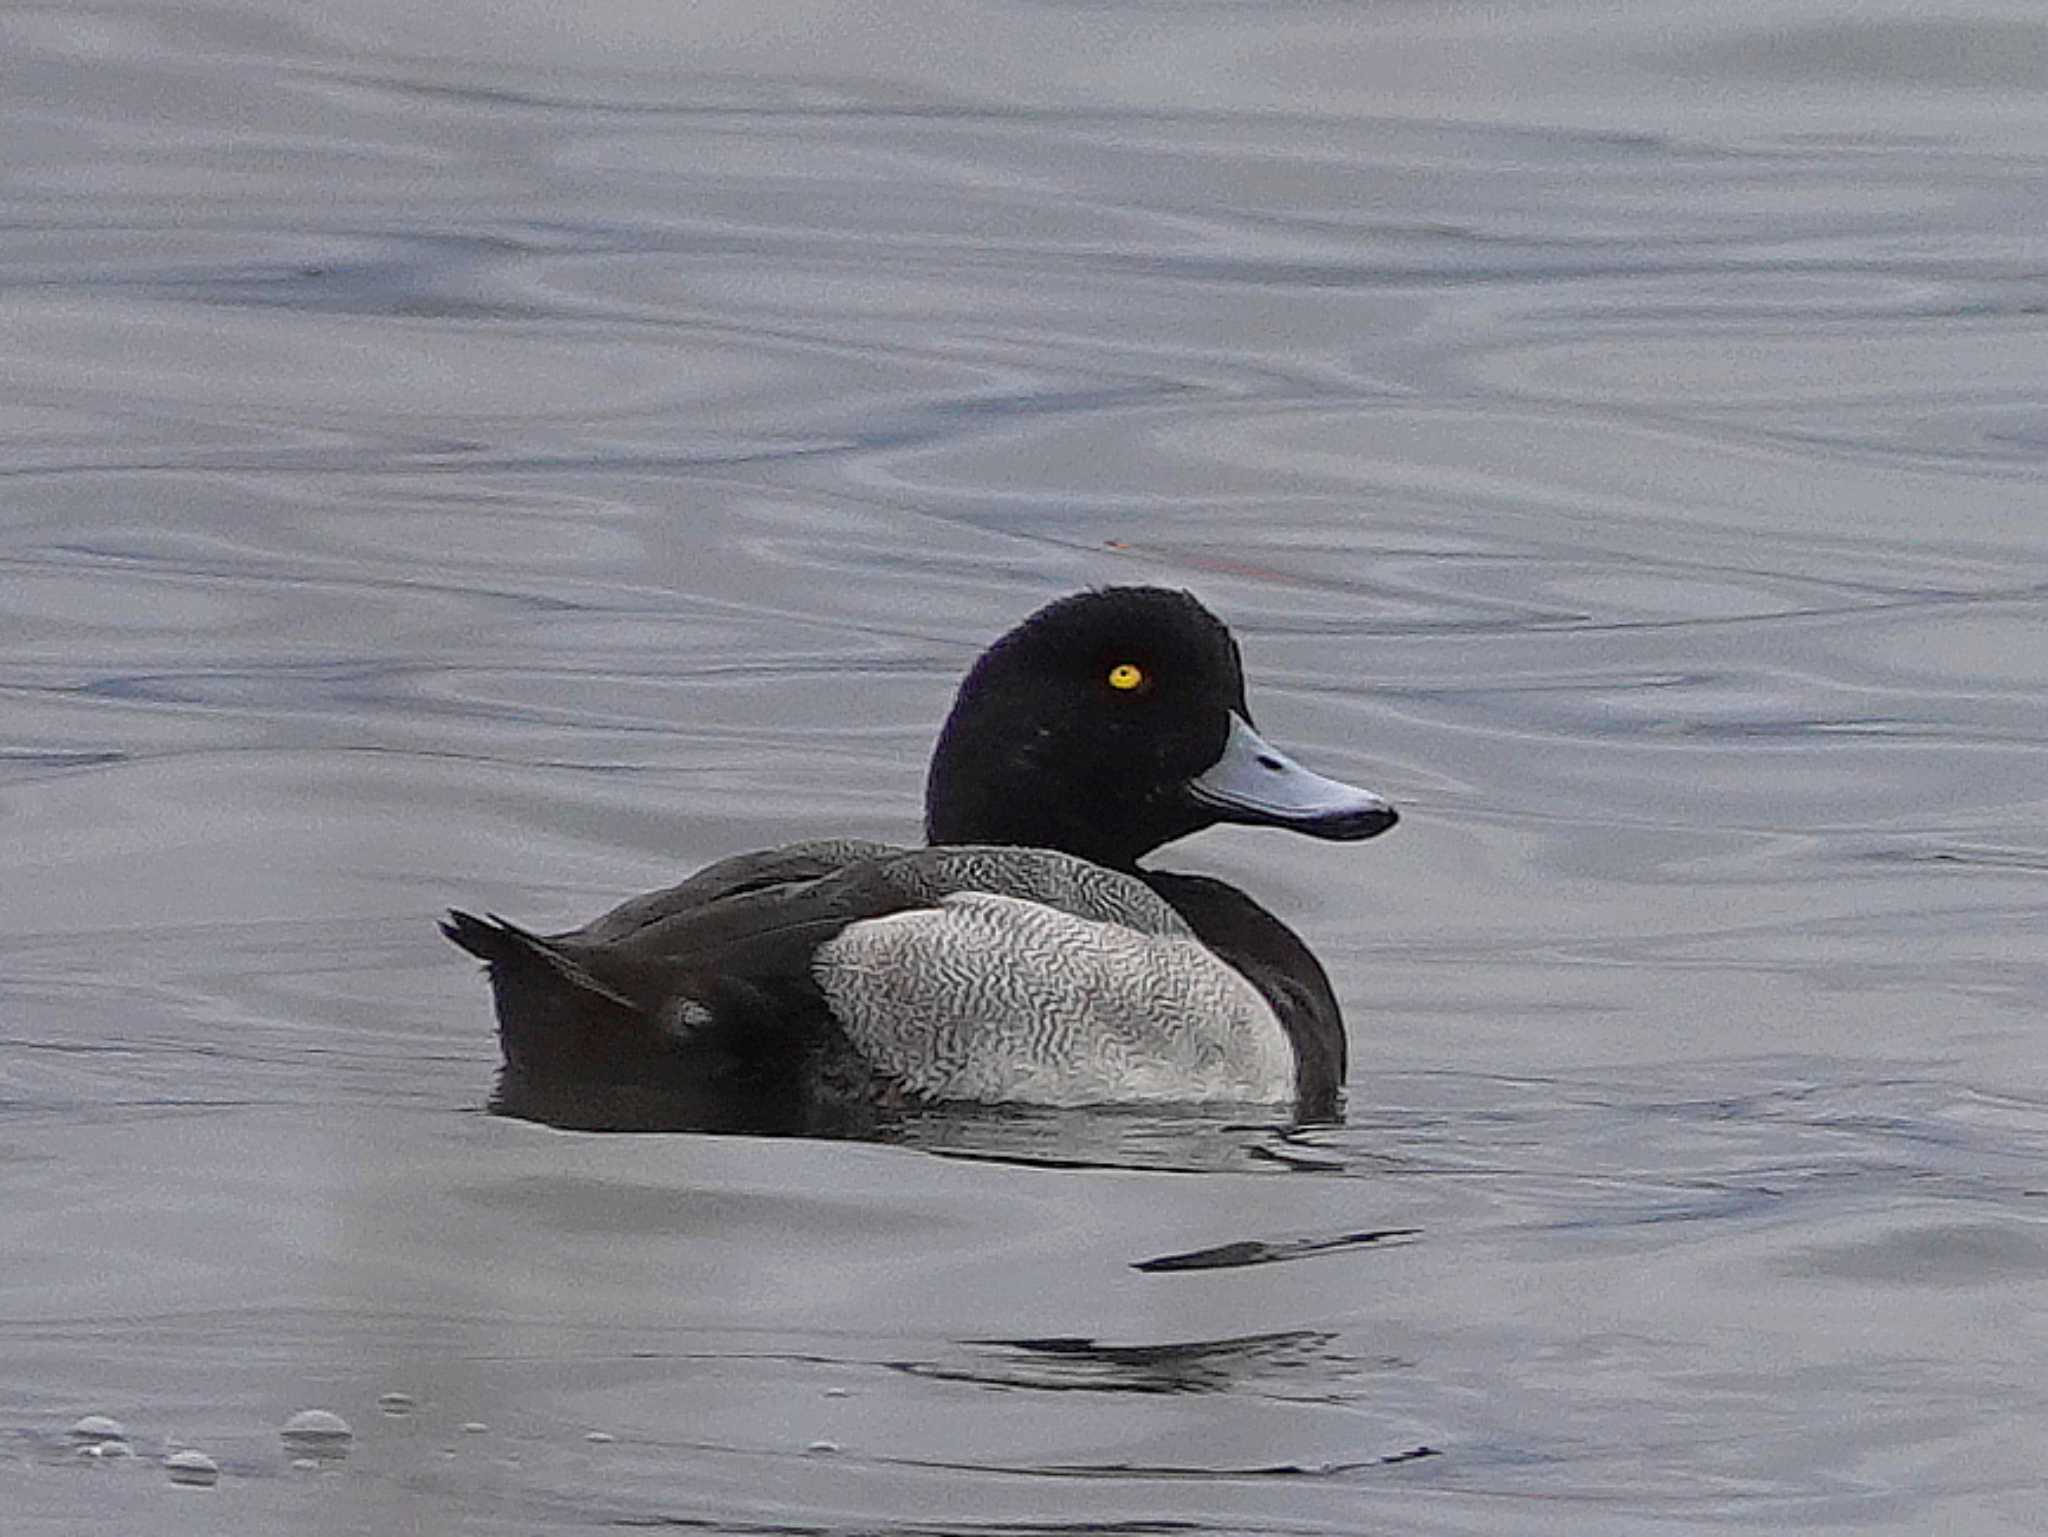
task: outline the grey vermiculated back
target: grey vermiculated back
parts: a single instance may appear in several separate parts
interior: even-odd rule
[[[1136,878],[1061,852],[1044,849],[971,845],[910,849],[864,840],[834,839],[807,841],[719,860],[677,885],[630,900],[600,917],[574,936],[583,943],[614,944],[652,926],[748,893],[809,882],[838,887],[833,877],[860,884],[871,896],[888,896],[901,903],[934,904],[954,893],[980,891],[1042,903],[1081,918],[1118,924],[1149,934],[1191,935],[1192,931],[1171,905]]]
[[[1177,919],[1150,932],[1010,895],[958,890],[937,906],[851,924],[816,951],[812,971],[844,1033],[866,1060],[916,1093],[933,1099],[1071,1105],[1116,1101],[1276,1103],[1293,1097],[1293,1054],[1279,1021],[1253,985],[1194,938]]]
[[[887,860],[885,868],[887,883],[906,896],[933,903],[957,894],[976,893],[1008,897],[1047,906],[1076,918],[1121,926],[1144,934],[1192,938],[1194,933],[1170,904],[1137,878],[1055,850],[991,845],[962,845],[915,850]]]

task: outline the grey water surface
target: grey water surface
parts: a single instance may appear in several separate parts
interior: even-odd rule
[[[7,1532],[1554,1533],[2041,1531],[2048,1441],[2048,15],[2022,3],[978,3],[98,0],[0,12],[0,1524]],[[985,641],[1050,595],[1109,580],[1188,585],[1240,630],[1261,727],[1311,765],[1385,791],[1405,823],[1363,847],[1218,829],[1161,860],[1237,880],[1291,921],[1326,960],[1352,1023],[1349,1118],[1336,1128],[1153,1116],[928,1115],[887,1143],[565,1133],[482,1114],[496,1060],[485,988],[433,925],[449,903],[565,926],[727,852],[816,835],[914,839],[923,759],[960,670]],[[307,1407],[341,1414],[354,1435],[306,1456],[279,1429]],[[219,1463],[212,1486],[173,1484],[159,1459],[187,1447]],[[120,1419],[129,1448],[67,1434],[91,1413]]]

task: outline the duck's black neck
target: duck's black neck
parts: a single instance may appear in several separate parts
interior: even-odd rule
[[[1073,749],[975,716],[990,713],[957,706],[935,748],[926,788],[926,837],[932,845],[986,844],[1054,849],[1114,868],[1129,869],[1159,842],[1117,806],[1119,786],[1076,762]]]
[[[1135,872],[1139,860],[1165,844],[1212,824],[1216,818],[1204,808],[1171,796],[1139,804],[1101,784],[1042,784],[1006,789],[1000,781],[978,776],[947,777],[944,758],[935,760],[927,795],[926,838],[931,845],[981,844],[1053,849],[1111,869]]]

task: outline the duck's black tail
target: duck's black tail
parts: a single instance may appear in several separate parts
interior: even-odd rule
[[[508,1070],[556,1078],[607,1079],[631,1071],[627,1061],[646,1050],[653,1026],[644,1008],[594,975],[559,944],[493,915],[482,918],[453,910],[440,927],[451,942],[485,962],[494,995],[501,1047]]]
[[[452,908],[440,929],[451,942],[487,963],[502,1002],[507,985],[546,990],[566,987],[587,1002],[603,1001],[638,1013],[636,1004],[599,980],[563,950],[549,940],[492,914],[483,918]]]
[[[503,1113],[571,1128],[629,1130],[794,1131],[807,1126],[813,1111],[795,1083],[814,1041],[813,1014],[796,995],[713,974],[686,985],[664,975],[645,988],[650,1003],[637,1002],[620,984],[596,976],[574,948],[497,917],[451,911],[440,929],[452,943],[485,962],[493,990],[504,1065],[491,1106]]]

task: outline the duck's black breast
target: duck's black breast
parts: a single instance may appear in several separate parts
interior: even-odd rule
[[[1161,871],[1139,871],[1140,878],[1171,905],[1212,953],[1243,975],[1260,991],[1284,1028],[1296,1062],[1296,1112],[1305,1119],[1329,1119],[1337,1114],[1347,1073],[1347,1040],[1340,1007],[1323,967],[1305,943],[1290,928],[1236,886],[1212,877]]]
[[[841,841],[803,844],[720,862],[678,886],[633,900],[578,931],[542,938],[498,921],[456,917],[450,937],[489,961],[505,1058],[499,1108],[567,1124],[817,1130],[826,1105],[881,1104],[904,1097],[1078,1103],[1124,1098],[1268,1099],[1291,1088],[1304,1114],[1329,1114],[1343,1077],[1342,1027],[1321,968],[1293,934],[1234,887],[1198,876],[1120,873],[1052,850],[947,847],[916,850]]]

